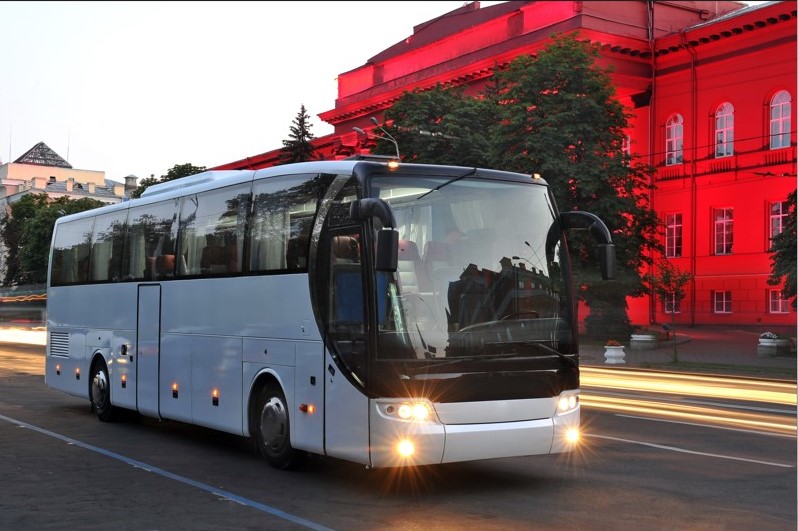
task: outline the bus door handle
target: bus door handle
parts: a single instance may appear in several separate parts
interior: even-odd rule
[[[329,364],[327,368],[327,369],[331,376],[334,376],[335,374],[335,370],[331,363]]]

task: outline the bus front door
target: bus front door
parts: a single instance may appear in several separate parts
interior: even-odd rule
[[[159,376],[160,338],[161,288],[159,284],[152,285],[140,285],[138,293],[136,366],[137,380],[137,409],[141,414],[154,417],[159,417],[159,392],[158,388]]]

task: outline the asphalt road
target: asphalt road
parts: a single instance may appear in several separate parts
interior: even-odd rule
[[[428,530],[470,529],[489,530],[540,529],[720,529],[795,530],[796,520],[796,436],[669,419],[641,413],[618,412],[584,406],[585,443],[580,452],[566,455],[516,458],[398,470],[366,470],[361,466],[327,458],[313,459],[305,470],[294,472],[275,471],[259,460],[246,439],[180,423],[130,416],[116,423],[100,423],[90,412],[88,402],[47,388],[43,381],[41,347],[19,348],[0,346],[0,493],[0,530],[54,529],[177,530],[255,529]]]

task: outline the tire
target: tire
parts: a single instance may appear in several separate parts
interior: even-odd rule
[[[111,403],[111,395],[110,380],[107,368],[103,361],[99,361],[94,363],[92,368],[89,389],[89,394],[92,410],[100,421],[105,422],[109,422],[113,420],[116,412]]]
[[[256,445],[261,456],[273,467],[279,469],[296,469],[302,467],[305,463],[307,455],[305,452],[296,450],[292,447],[290,440],[290,433],[289,414],[284,394],[278,385],[274,383],[269,383],[260,388],[256,401],[252,429]]]

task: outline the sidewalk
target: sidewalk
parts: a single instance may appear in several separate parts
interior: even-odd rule
[[[759,335],[764,329],[760,327],[739,327],[703,326],[681,327],[676,330],[677,334],[675,341],[660,342],[657,348],[649,350],[631,349],[628,340],[624,342],[625,346],[625,364],[605,364],[604,347],[584,341],[580,344],[581,365],[587,366],[646,368],[677,371],[746,376],[779,379],[796,380],[796,329],[773,330],[791,338],[792,353],[776,357],[759,357],[757,350]],[[674,351],[679,361],[674,363]]]

